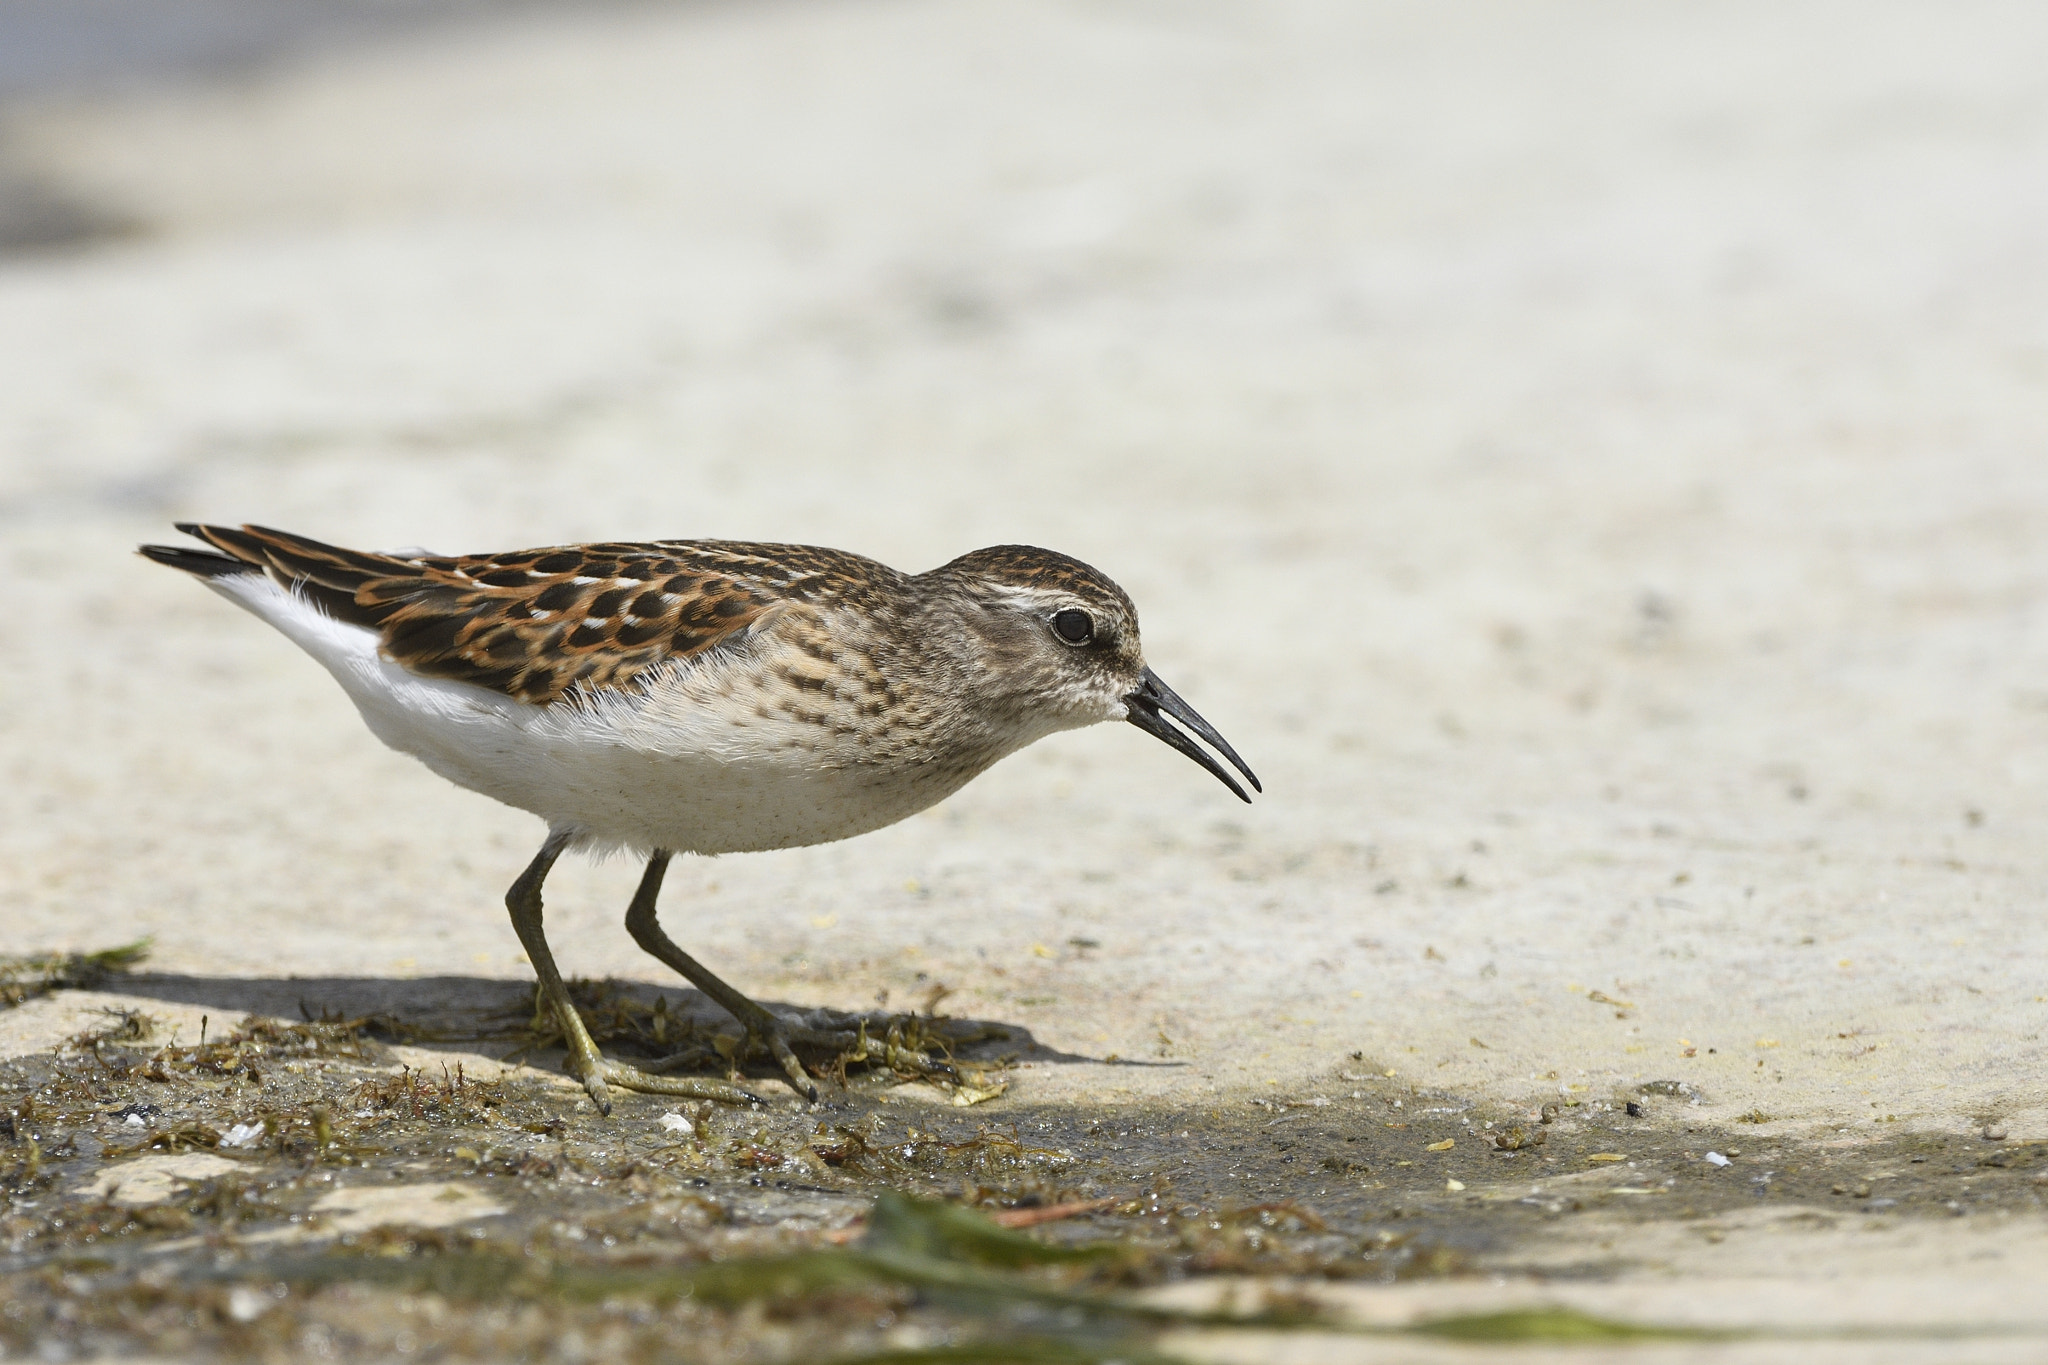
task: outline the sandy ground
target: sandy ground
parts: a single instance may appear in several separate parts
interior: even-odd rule
[[[22,605],[0,620],[0,953],[153,941],[152,966],[192,1009],[409,1006],[527,975],[499,903],[541,829],[378,747],[319,668],[250,617],[128,551],[180,518],[267,522],[358,546],[493,549],[595,538],[708,535],[832,543],[915,570],[985,543],[1041,542],[1100,565],[1140,603],[1150,662],[1229,736],[1267,784],[1252,808],[1127,727],[1046,740],[927,814],[843,846],[677,865],[664,903],[680,939],[742,987],[778,1001],[905,1004],[944,982],[953,1013],[1012,1024],[1077,1061],[1026,1065],[1013,1096],[1078,1112],[1340,1093],[1346,1071],[1517,1107],[1681,1080],[1703,1096],[1688,1121],[1768,1113],[1772,1139],[1859,1143],[1910,1130],[2048,1140],[2042,909],[2048,752],[2048,13],[2026,5],[1294,5],[770,3],[532,17],[297,61],[226,82],[17,103],[6,120],[8,157],[135,230],[109,244],[0,259],[0,549]],[[634,868],[566,865],[550,884],[549,930],[568,971],[661,981],[618,926]],[[2048,1272],[2034,1207],[1956,1223],[1932,1261],[1865,1247],[1811,1280],[1817,1303],[1858,1277],[1938,1274],[1996,1254],[2020,1277]],[[0,1017],[7,1052],[34,1051],[77,1027],[63,996]],[[1651,1225],[1629,1224],[1614,1260],[1674,1274]],[[1771,1274],[1737,1236],[1684,1275]]]

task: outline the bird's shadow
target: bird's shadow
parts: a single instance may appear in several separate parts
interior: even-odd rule
[[[533,1009],[533,985],[494,977],[446,976],[403,978],[337,976],[225,977],[142,971],[120,974],[100,987],[126,995],[224,1012],[294,1019],[370,1018],[383,1021],[410,1044],[431,1048],[519,1050],[505,1029]],[[1179,1067],[1186,1063],[1092,1056],[1059,1050],[1039,1041],[1028,1027],[1007,1021],[947,1016],[940,1020],[944,1032],[968,1039],[955,1049],[957,1057],[970,1060],[1010,1055],[1019,1061],[1133,1067]],[[669,1018],[715,1028],[734,1026],[731,1016],[701,992],[685,988],[666,989],[639,982],[608,980],[598,985],[614,999],[627,999],[649,1008],[665,999]],[[803,1013],[807,1006],[763,999],[762,1004],[779,1013]],[[497,1020],[500,1033],[494,1037],[479,1026]]]

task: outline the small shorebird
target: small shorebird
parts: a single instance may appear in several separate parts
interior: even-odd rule
[[[1228,771],[1167,718],[1179,721],[1260,786],[1225,740],[1145,666],[1131,599],[1102,573],[1064,554],[1020,545],[983,549],[916,576],[846,552],[807,546],[706,540],[592,544],[465,556],[359,552],[256,526],[178,525],[210,548],[143,545],[143,556],[189,573],[278,629],[332,672],[378,738],[455,783],[543,817],[549,834],[506,898],[513,925],[565,1037],[568,1068],[607,1114],[608,1086],[742,1103],[757,1097],[725,1082],[654,1074],[603,1058],[572,1004],[543,933],[541,885],[567,849],[629,850],[649,859],[625,923],[638,945],[705,991],[771,1051],[802,1095],[817,1093],[790,1043],[849,1043],[856,1034],[832,1011],[782,1018],[742,995],[681,950],[658,925],[655,904],[671,856],[765,850],[829,842],[888,825],[941,800],[998,760],[1043,736],[1097,722],[1125,720],[1181,751],[1249,801]]]

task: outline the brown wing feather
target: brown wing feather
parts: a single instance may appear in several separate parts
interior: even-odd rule
[[[781,603],[848,595],[895,571],[856,556],[808,547],[715,542],[607,543],[456,557],[383,555],[348,550],[263,527],[193,526],[180,528],[303,593],[339,619],[379,630],[384,653],[414,673],[469,682],[536,704],[557,700],[574,687],[620,687],[664,660],[701,654],[751,627]]]

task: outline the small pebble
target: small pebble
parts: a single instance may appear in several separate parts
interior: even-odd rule
[[[694,1133],[694,1127],[689,1119],[679,1113],[671,1112],[661,1116],[660,1123],[665,1130],[684,1136],[688,1136]]]
[[[262,1316],[271,1306],[268,1297],[260,1291],[246,1286],[236,1286],[228,1293],[227,1306],[229,1318],[238,1323],[247,1324]]]
[[[1730,1158],[1716,1151],[1708,1151],[1704,1158],[1708,1163],[1718,1167],[1725,1167],[1731,1164]]]
[[[2008,1130],[2004,1124],[1987,1124],[1982,1130],[1982,1136],[1985,1140],[1996,1142],[2005,1140],[2008,1135]]]

